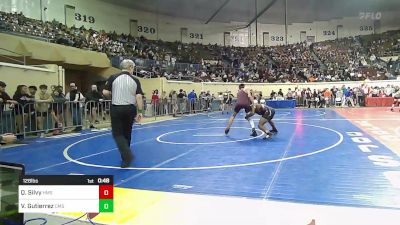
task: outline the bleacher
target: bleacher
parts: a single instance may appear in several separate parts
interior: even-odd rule
[[[122,58],[132,58],[137,65],[139,75],[147,78],[164,76],[170,79],[201,81],[244,82],[291,82],[352,80],[367,79],[387,79],[386,76],[375,77],[378,70],[382,68],[382,61],[380,66],[374,65],[369,59],[372,53],[376,56],[398,55],[400,51],[398,40],[400,32],[396,31],[387,32],[382,34],[362,36],[355,38],[343,38],[338,40],[315,43],[312,48],[305,43],[293,44],[285,46],[263,47],[236,47],[212,45],[205,45],[192,43],[168,42],[160,40],[149,40],[143,37],[134,37],[125,34],[109,33],[81,27],[68,27],[56,21],[46,22],[25,17],[21,14],[0,12],[0,31],[8,33],[88,50],[103,52],[111,58],[112,65],[117,66]],[[205,63],[209,60],[219,61],[218,66]],[[362,73],[362,76],[353,76],[354,73]],[[363,72],[368,69],[368,74]]]

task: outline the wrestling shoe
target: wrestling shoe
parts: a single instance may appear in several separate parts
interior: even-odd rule
[[[121,164],[121,168],[125,168],[130,167],[131,164],[134,158],[134,156],[130,156],[132,157],[128,158],[128,160],[123,160]]]
[[[253,129],[251,135],[249,136],[256,137],[257,135],[257,133],[255,129]]]
[[[225,129],[225,134],[227,135],[228,134],[230,129],[226,128],[228,129]]]
[[[264,140],[269,140],[271,137],[272,136],[268,134],[267,133],[263,139]]]
[[[269,131],[273,134],[277,134],[278,132],[278,130],[274,129]]]

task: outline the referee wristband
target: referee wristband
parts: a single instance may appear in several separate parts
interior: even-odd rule
[[[141,109],[139,109],[138,112],[139,113],[143,114],[143,110]]]

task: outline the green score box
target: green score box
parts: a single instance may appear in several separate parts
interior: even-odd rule
[[[99,211],[100,213],[105,212],[113,212],[113,199],[100,199],[99,202]]]

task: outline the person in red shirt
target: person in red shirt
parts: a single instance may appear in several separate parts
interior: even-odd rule
[[[152,96],[151,101],[152,107],[153,105],[154,113],[156,114],[160,111],[159,108],[159,102],[160,98],[158,92],[158,90],[154,90]]]

